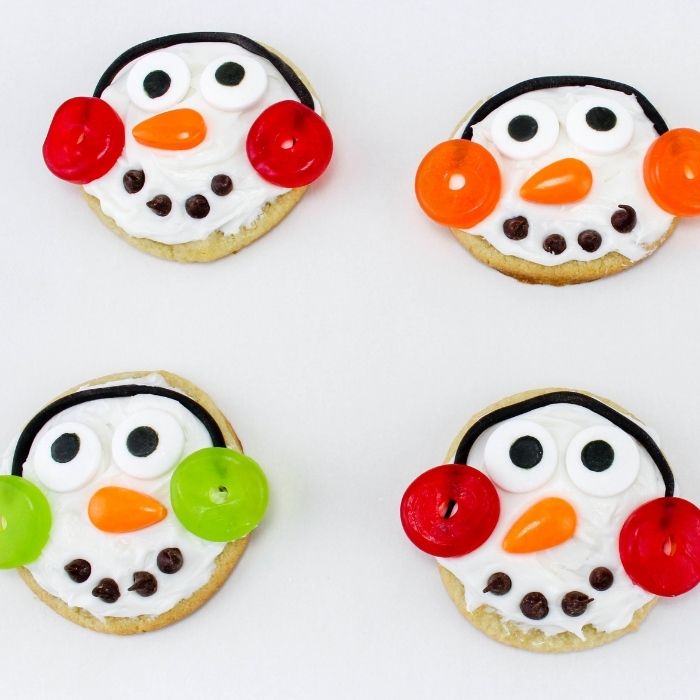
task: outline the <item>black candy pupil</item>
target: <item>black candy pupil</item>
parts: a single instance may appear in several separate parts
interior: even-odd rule
[[[511,138],[519,142],[527,141],[533,138],[536,134],[538,130],[538,123],[532,116],[523,114],[515,117],[508,123],[508,133]]]
[[[80,439],[78,435],[74,433],[62,433],[52,444],[50,449],[52,459],[58,463],[67,463],[74,459],[78,453],[80,448]]]
[[[613,111],[605,107],[595,107],[586,112],[586,121],[589,127],[597,131],[609,131],[615,127],[617,122],[617,117]]]
[[[590,470],[596,472],[601,472],[606,470],[613,464],[614,458],[614,450],[610,444],[602,440],[596,440],[585,445],[581,453],[581,459],[584,466]]]
[[[529,469],[534,467],[541,461],[543,454],[543,449],[541,443],[535,437],[529,436],[524,436],[519,438],[511,445],[509,453],[510,458],[513,464],[518,467],[524,469]]]
[[[236,86],[242,81],[245,75],[245,69],[239,64],[235,62],[225,62],[218,67],[215,73],[215,78],[218,83],[225,86]]]
[[[149,426],[139,426],[131,431],[127,437],[126,444],[128,450],[133,456],[140,457],[146,457],[154,452],[158,446],[159,438],[157,432]]]
[[[156,70],[147,74],[143,81],[143,86],[144,90],[149,97],[154,99],[163,95],[169,90],[171,83],[171,78],[167,73],[161,70]]]

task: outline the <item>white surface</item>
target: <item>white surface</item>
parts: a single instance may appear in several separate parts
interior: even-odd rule
[[[99,698],[166,697],[304,698],[683,698],[695,696],[700,676],[696,647],[700,592],[659,604],[640,631],[602,649],[553,658],[511,650],[484,637],[461,618],[442,589],[433,561],[410,546],[399,527],[398,504],[404,488],[420,471],[441,462],[454,435],[474,411],[503,396],[526,388],[559,384],[596,391],[620,402],[657,430],[686,495],[700,502],[699,384],[700,224],[686,222],[652,259],[617,277],[573,288],[525,287],[475,262],[446,232],[424,219],[411,194],[415,167],[426,150],[444,138],[474,101],[529,76],[572,72],[606,76],[639,86],[673,126],[700,126],[699,6],[688,2],[638,2],[635,14],[627,2],[548,3],[466,2],[371,2],[147,2],[43,2],[6,7],[0,27],[3,226],[0,440],[4,445],[42,404],[70,385],[111,371],[164,367],[182,374],[211,392],[238,429],[247,451],[264,465],[272,487],[271,509],[235,574],[213,600],[191,618],[161,632],[133,638],[103,637],[69,624],[35,599],[13,571],[0,572],[2,635],[0,686],[5,697]],[[158,261],[131,248],[102,227],[72,186],[58,182],[44,169],[39,148],[54,109],[67,97],[90,93],[101,72],[118,53],[145,38],[194,28],[238,31],[278,47],[309,75],[322,99],[338,148],[330,171],[277,230],[233,258],[200,267]]]

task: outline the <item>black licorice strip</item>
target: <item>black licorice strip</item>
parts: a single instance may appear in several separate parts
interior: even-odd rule
[[[162,396],[176,401],[201,421],[208,432],[215,447],[226,447],[225,440],[218,424],[208,411],[191,397],[173,390],[147,385],[130,384],[82,390],[60,398],[48,405],[29,421],[19,437],[12,461],[12,474],[21,477],[23,472],[23,466],[29,454],[32,445],[38,433],[49,420],[64,410],[91,401],[115,398],[126,398],[144,394]]]
[[[96,85],[93,96],[100,97],[105,89],[109,86],[122,69],[138,58],[154,51],[180,44],[206,42],[214,42],[229,43],[239,46],[249,52],[268,60],[279,72],[297,96],[302,104],[313,110],[315,106],[313,98],[309,90],[294,70],[281,58],[260,44],[242,35],[223,32],[190,32],[170,35],[150,40],[139,44],[127,50],[114,60],[104,73]]]
[[[594,86],[617,91],[634,96],[647,117],[652,123],[659,136],[668,131],[668,127],[659,113],[647,98],[636,89],[626,84],[606,79],[587,76],[547,76],[527,80],[516,84],[497,94],[486,101],[476,110],[465,127],[461,139],[471,140],[473,133],[473,126],[483,120],[492,112],[507,102],[520,96],[537,90],[571,86],[576,87]]]
[[[555,404],[574,404],[585,408],[605,418],[631,436],[644,447],[655,463],[666,486],[665,496],[674,496],[674,476],[669,464],[658,446],[650,435],[634,421],[602,402],[587,395],[570,391],[561,391],[542,394],[495,410],[476,421],[467,431],[458,445],[454,460],[456,464],[466,464],[470,452],[478,437],[487,429],[505,420],[516,417],[535,409]]]

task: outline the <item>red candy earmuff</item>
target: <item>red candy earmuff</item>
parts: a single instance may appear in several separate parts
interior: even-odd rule
[[[125,130],[121,119],[110,105],[102,99],[94,97],[75,97],[64,102],[55,113],[43,146],[43,155],[47,166],[52,173],[63,180],[82,185],[86,184],[105,175],[114,165],[124,149],[125,141]]]
[[[649,501],[638,508],[629,516],[621,530],[619,538],[619,552],[624,569],[632,581],[650,593],[661,596],[676,596],[688,592],[700,582],[700,510],[689,501],[676,497],[668,496]]]
[[[261,177],[275,185],[291,188],[306,186],[316,180],[325,170],[330,162],[333,150],[333,143],[331,133],[323,119],[311,109],[300,103],[292,100],[285,100],[272,105],[259,115],[251,127],[247,138],[246,149],[249,161]]]
[[[660,136],[648,149],[644,162],[644,178],[647,189],[654,200],[664,210],[677,216],[693,216],[700,215],[700,132],[689,128],[679,128],[668,131]]]
[[[465,555],[482,545],[489,537],[495,528],[500,514],[500,502],[496,489],[488,477],[480,471],[466,465],[448,464],[428,470],[415,479],[409,486],[403,496],[400,508],[401,523],[406,534],[416,547],[432,555],[446,557]]]

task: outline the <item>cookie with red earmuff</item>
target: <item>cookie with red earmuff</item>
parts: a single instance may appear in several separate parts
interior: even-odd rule
[[[62,104],[55,113],[42,150],[47,167],[56,177],[82,186],[90,206],[112,230],[137,248],[167,259],[182,261],[208,261],[234,253],[269,231],[294,207],[306,190],[328,168],[334,146],[317,98],[305,77],[277,52],[242,35],[218,32],[199,32],[166,36],[139,44],[124,52],[106,69],[91,97],[75,97]]]
[[[605,79],[580,76],[552,76],[520,82],[480,104],[458,126],[451,139],[432,148],[419,164],[414,185],[419,204],[431,219],[450,228],[457,240],[480,261],[523,282],[559,285],[591,281],[623,270],[648,257],[671,235],[680,218],[700,215],[700,133],[689,128],[669,129],[660,114],[643,94],[628,85]]]
[[[501,643],[530,650],[551,652],[580,650],[607,643],[638,627],[657,599],[689,593],[700,581],[700,510],[688,500],[677,496],[673,473],[652,432],[633,416],[614,403],[583,392],[553,389],[527,392],[507,398],[474,416],[449,448],[448,463],[422,473],[406,488],[399,514],[406,535],[417,548],[437,558],[443,583],[460,611],[473,625]]]

